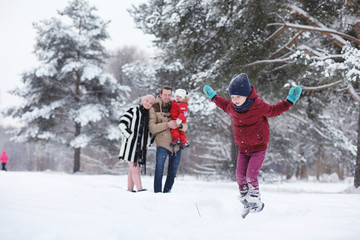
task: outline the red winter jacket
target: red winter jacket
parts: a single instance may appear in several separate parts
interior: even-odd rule
[[[2,155],[0,157],[1,162],[3,163],[7,163],[8,159],[8,156],[6,155],[6,151],[3,151]]]
[[[178,118],[182,120],[182,123],[186,123],[187,119],[187,115],[188,105],[189,98],[186,96],[182,102],[178,103],[174,100],[172,102],[171,111],[170,109],[171,118],[174,120],[178,119]]]
[[[255,100],[248,110],[242,113],[236,112],[232,102],[220,96],[216,96],[211,100],[220,108],[229,115],[232,116],[235,128],[234,133],[235,142],[239,147],[239,152],[244,153],[250,153],[267,149],[267,145],[269,141],[270,134],[270,130],[267,117],[274,117],[279,115],[288,110],[292,105],[288,100],[284,100],[275,105],[269,105],[259,98],[255,88],[251,85],[252,91],[249,98],[254,98]]]

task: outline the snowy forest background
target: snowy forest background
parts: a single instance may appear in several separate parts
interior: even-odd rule
[[[1,112],[4,117],[11,116],[23,124],[18,128],[0,127],[0,147],[8,152],[9,158],[8,171],[43,171],[49,169],[55,171],[76,172],[80,171],[90,174],[122,174],[127,172],[127,166],[117,160],[121,136],[117,126],[120,115],[131,106],[138,103],[144,94],[157,95],[162,86],[188,89],[190,100],[189,129],[187,133],[191,147],[183,151],[178,174],[187,174],[211,178],[233,178],[237,151],[233,138],[231,119],[215,107],[202,93],[202,87],[206,84],[211,86],[218,94],[228,98],[227,87],[232,76],[236,73],[245,72],[262,99],[273,105],[286,97],[291,85],[302,85],[304,90],[300,99],[290,111],[278,117],[270,119],[271,137],[267,154],[260,176],[265,180],[281,177],[304,179],[311,175],[320,179],[323,174],[337,174],[340,180],[350,176],[355,178],[355,187],[360,186],[360,165],[358,153],[359,123],[359,104],[360,50],[359,22],[360,6],[358,2],[349,0],[315,1],[310,0],[228,1],[190,1],[152,0],[131,8],[129,12],[140,29],[145,33],[154,36],[155,56],[149,56],[143,50],[128,46],[121,46],[116,50],[103,48],[102,42],[109,37],[106,28],[110,23],[96,15],[96,10],[85,1],[73,0],[50,19],[33,24],[38,34],[34,51],[39,61],[39,65],[21,75],[25,87],[16,89],[12,93],[25,99],[24,104]],[[153,174],[155,155],[155,145],[148,152],[147,174]]]

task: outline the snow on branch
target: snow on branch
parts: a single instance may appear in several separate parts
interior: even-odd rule
[[[284,25],[277,30],[270,36],[265,40],[265,43],[269,42],[270,40],[276,37],[281,34],[281,33],[287,29]]]
[[[287,58],[272,59],[266,60],[261,60],[250,63],[243,66],[244,67],[248,67],[253,66],[259,64],[263,64],[280,63],[291,63],[292,61],[293,60],[289,57]]]
[[[311,87],[301,86],[304,91],[318,91],[329,88],[333,87],[341,83],[342,81],[343,83],[343,80],[339,80],[337,81],[329,84],[321,85],[323,86]]]
[[[325,28],[327,27],[315,18],[302,9],[298,7],[295,5],[289,4],[287,7],[287,9],[296,15],[298,15],[300,16],[311,24],[311,25],[316,26],[321,28]],[[335,38],[335,43],[341,47],[346,44],[346,41],[339,36],[334,35],[336,36],[330,34],[328,37],[332,37]]]
[[[324,54],[319,51],[309,47],[309,46],[306,45],[302,45],[298,47],[298,49],[303,51],[311,56],[323,56]]]
[[[333,34],[349,40],[350,40],[355,43],[360,44],[360,39],[358,39],[356,38],[341,32],[339,32],[335,30],[324,27],[316,27],[298,24],[286,23],[273,23],[270,25],[279,25],[284,27],[285,28],[290,28],[298,30],[306,31],[311,32],[319,32],[325,35],[328,34]],[[346,43],[342,43],[343,46]]]

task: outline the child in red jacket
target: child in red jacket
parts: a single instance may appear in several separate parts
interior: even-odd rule
[[[203,92],[220,108],[229,115],[233,117],[234,127],[234,138],[236,143],[239,147],[238,154],[236,176],[240,194],[240,200],[244,206],[242,216],[244,219],[249,212],[259,212],[263,209],[264,205],[261,200],[260,196],[258,178],[259,171],[263,163],[270,135],[270,130],[267,118],[277,116],[288,110],[297,101],[301,94],[302,90],[300,86],[293,87],[290,91],[287,99],[282,101],[275,105],[269,105],[260,99],[254,87],[250,85],[247,75],[243,73],[234,75],[229,85],[228,90],[231,101],[219,96],[208,86],[204,86]]]
[[[8,157],[5,150],[4,152],[3,150],[1,157],[0,155],[0,159],[2,163],[2,169],[3,171],[7,171],[6,166],[6,165],[8,161]]]
[[[172,120],[176,120],[177,124],[180,125],[187,122],[187,117],[188,103],[189,99],[185,90],[183,89],[177,89],[174,94],[175,100],[172,101],[172,104],[170,112]],[[189,145],[189,144],[186,136],[184,131],[182,131],[178,128],[174,129],[170,129],[173,137],[173,141],[170,145],[172,146],[181,145],[180,149],[183,149],[190,146]]]

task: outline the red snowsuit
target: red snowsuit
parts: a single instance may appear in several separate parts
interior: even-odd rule
[[[186,123],[187,121],[187,116],[188,104],[189,98],[186,96],[182,102],[177,102],[174,100],[173,99],[172,104],[170,112],[172,120],[180,119],[183,122],[181,123]],[[176,129],[171,129],[171,131],[174,141],[180,140],[182,145],[183,145],[187,142],[187,138],[184,131],[180,131],[177,127]]]
[[[8,159],[8,157],[6,153],[6,151],[3,151],[2,155],[0,157],[1,162],[3,163],[7,163]]]
[[[6,166],[7,161],[8,163],[8,156],[6,155],[6,151],[3,151],[2,156],[1,154],[0,159],[2,163],[2,169],[3,171],[7,171]]]

